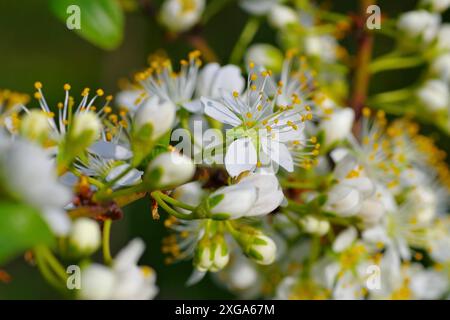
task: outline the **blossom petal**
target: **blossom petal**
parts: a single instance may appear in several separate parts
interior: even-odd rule
[[[206,114],[214,119],[223,123],[229,124],[233,126],[237,126],[241,124],[241,120],[231,111],[227,107],[221,103],[204,97],[202,96],[201,101],[204,107],[205,114]]]
[[[255,169],[257,162],[257,153],[255,148],[252,142],[249,138],[242,138],[236,140],[230,144],[226,153],[225,158],[225,166],[228,173],[232,176],[236,176],[245,171]]]

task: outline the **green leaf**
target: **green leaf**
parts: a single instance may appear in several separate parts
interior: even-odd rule
[[[112,50],[118,47],[122,42],[124,30],[124,14],[117,0],[50,0],[50,7],[54,14],[65,24],[75,25],[77,12],[67,8],[74,5],[79,7],[79,28],[72,29],[86,40],[99,47],[106,50]]]
[[[40,244],[51,245],[55,240],[53,235],[48,226],[41,216],[36,210],[25,205],[9,202],[0,203],[0,266],[22,252],[35,246]]]

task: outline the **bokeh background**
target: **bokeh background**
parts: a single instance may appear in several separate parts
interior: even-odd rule
[[[174,61],[184,58],[187,53],[193,49],[183,37],[168,37],[166,33],[148,13],[141,10],[126,14],[126,19],[124,40],[120,47],[112,51],[107,51],[97,48],[66,28],[50,11],[47,0],[0,0],[0,88],[33,94],[35,81],[42,81],[47,102],[54,105],[62,99],[64,93],[62,88],[64,83],[71,83],[73,93],[80,92],[84,87],[103,88],[107,94],[115,94],[118,90],[118,81],[122,78],[130,78],[134,72],[145,67],[148,55],[162,48]],[[166,266],[160,249],[162,238],[167,234],[162,221],[152,221],[148,198],[126,207],[124,219],[113,224],[112,233],[112,252],[116,252],[132,238],[138,236],[144,239],[147,244],[147,249],[140,263],[152,266],[157,273],[160,290],[159,299],[223,299],[234,298],[229,293],[218,286],[208,276],[197,285],[190,287],[184,285],[193,269],[190,261]],[[13,278],[8,284],[0,282],[0,299],[57,299],[61,297],[50,288],[39,275],[37,268],[28,265],[21,256],[4,268]],[[226,63],[233,47],[248,17],[233,0],[229,5],[211,20],[201,31],[209,44],[215,51],[222,63]],[[400,72],[385,73],[372,79],[371,92],[378,92],[388,89],[393,90],[409,84],[419,73],[420,69],[410,69]],[[417,1],[413,0],[391,1],[393,0],[376,1],[384,14],[395,16],[400,12],[412,9]],[[357,0],[335,0],[330,2],[335,10],[345,13],[357,11]],[[423,130],[436,139],[441,148],[449,152],[450,148],[450,141],[447,135],[425,126]],[[263,25],[256,36],[254,42],[276,43],[275,34],[267,25]],[[393,44],[387,39],[377,35],[375,47],[375,56],[388,51]],[[353,43],[344,43],[351,54],[353,48]],[[32,101],[31,105],[37,105],[37,101]],[[159,1],[152,1],[157,5]],[[445,20],[450,21],[448,15]]]

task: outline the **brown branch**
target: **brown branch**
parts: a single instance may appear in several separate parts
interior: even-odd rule
[[[355,19],[357,50],[353,72],[352,95],[350,99],[350,105],[355,112],[355,120],[354,132],[358,133],[360,129],[360,124],[359,120],[361,116],[362,110],[366,102],[369,86],[370,78],[369,65],[372,57],[373,39],[373,35],[366,27],[366,21],[367,15],[366,10],[368,6],[375,4],[376,0],[360,0],[360,13]]]

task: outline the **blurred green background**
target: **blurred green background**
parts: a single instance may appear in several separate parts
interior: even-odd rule
[[[39,81],[43,82],[45,95],[49,104],[55,104],[63,98],[63,83],[72,84],[72,92],[80,92],[84,87],[103,88],[107,94],[117,93],[119,78],[130,77],[138,70],[145,67],[148,55],[160,48],[164,49],[172,59],[179,60],[193,49],[183,38],[169,39],[162,28],[144,12],[140,11],[127,14],[124,41],[115,51],[105,51],[97,48],[81,38],[54,17],[50,11],[46,0],[29,0],[23,1],[1,0],[0,8],[0,87],[31,94],[34,92],[33,83]],[[112,235],[112,248],[114,253],[125,245],[129,239],[138,236],[143,238],[147,244],[147,250],[140,263],[154,267],[158,277],[157,282],[160,288],[159,298],[222,299],[233,298],[229,293],[221,289],[207,277],[200,284],[190,287],[183,286],[192,271],[191,262],[169,265],[164,264],[164,257],[160,250],[162,237],[167,234],[162,222],[152,221],[150,209],[149,199],[144,199],[126,208],[125,218],[113,224]],[[36,268],[30,266],[20,258],[4,267],[12,277],[12,281],[7,284],[0,282],[0,299],[43,299],[60,298],[41,278]],[[232,3],[212,19],[202,31],[209,44],[216,52],[222,63],[226,63],[235,42],[248,16],[234,3]],[[388,89],[392,90],[408,84],[421,70],[411,70],[376,76],[372,82],[371,91],[376,92]],[[416,0],[391,1],[393,0],[378,1],[383,14],[395,15],[399,12],[413,9]],[[267,42],[276,43],[275,34],[267,25],[263,25],[253,42]],[[330,1],[336,10],[343,12],[355,11],[357,7],[357,0]],[[387,52],[393,43],[384,38],[376,38],[375,55]],[[450,144],[447,137],[433,132],[439,144],[448,151]],[[32,100],[31,105],[37,106],[37,102]],[[353,48],[350,43],[348,47],[351,53]]]

